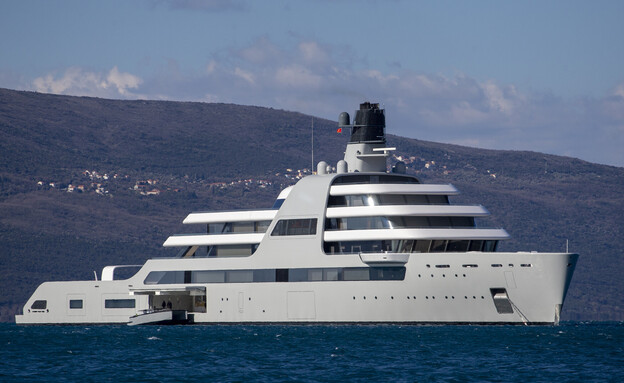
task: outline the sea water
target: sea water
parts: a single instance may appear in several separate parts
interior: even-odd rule
[[[580,382],[624,382],[624,323],[564,323],[558,326],[414,326],[387,325],[291,326],[266,325],[260,326],[237,325],[223,326],[20,326],[0,323],[0,382],[350,382]]]

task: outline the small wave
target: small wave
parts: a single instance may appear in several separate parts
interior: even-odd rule
[[[160,338],[155,336],[151,336],[146,339],[150,340],[163,340]]]

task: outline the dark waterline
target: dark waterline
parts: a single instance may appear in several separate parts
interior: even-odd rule
[[[66,381],[131,382],[237,382],[314,381],[331,382],[359,381],[425,382],[430,381],[461,382],[557,382],[624,382],[624,323],[583,323],[573,322],[555,326],[373,326],[172,326],[168,327],[86,326],[19,326],[12,324],[0,324],[0,382],[53,382]]]

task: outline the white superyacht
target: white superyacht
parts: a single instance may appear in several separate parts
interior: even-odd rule
[[[190,213],[183,223],[201,225],[202,234],[173,235],[165,241],[164,246],[180,248],[179,257],[150,259],[129,279],[115,279],[115,271],[123,266],[107,266],[102,271],[100,280],[59,282],[46,282],[40,285],[24,306],[22,314],[15,317],[17,324],[74,324],[261,323],[557,324],[578,255],[569,253],[495,252],[498,242],[510,237],[504,229],[477,227],[474,218],[488,215],[483,206],[449,204],[449,197],[459,193],[451,184],[422,184],[416,177],[405,174],[405,163],[397,162],[388,173],[386,161],[392,148],[386,147],[384,110],[369,102],[361,104],[351,125],[348,113],[340,114],[339,125],[351,131],[344,158],[333,168],[323,161],[318,164],[316,175],[306,177],[281,192],[272,209]]]

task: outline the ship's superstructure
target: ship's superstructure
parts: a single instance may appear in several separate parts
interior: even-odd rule
[[[459,193],[452,185],[421,184],[416,177],[405,174],[405,164],[399,162],[387,173],[386,160],[393,148],[386,147],[384,110],[376,104],[363,103],[351,123],[348,113],[340,114],[339,125],[352,131],[344,159],[337,163],[334,171],[325,161],[318,164],[317,173],[282,191],[271,209],[262,210],[190,213],[183,222],[201,227],[202,233],[170,236],[163,246],[179,248],[179,257],[150,259],[129,279],[115,280],[115,270],[122,266],[106,266],[99,281],[47,282],[40,285],[16,318],[16,323],[31,324],[71,323],[424,323],[510,323],[543,324],[556,323],[579,255],[566,253],[496,252],[497,243],[510,237],[504,229],[477,227],[474,219],[489,214],[481,205],[451,205],[448,198]]]

